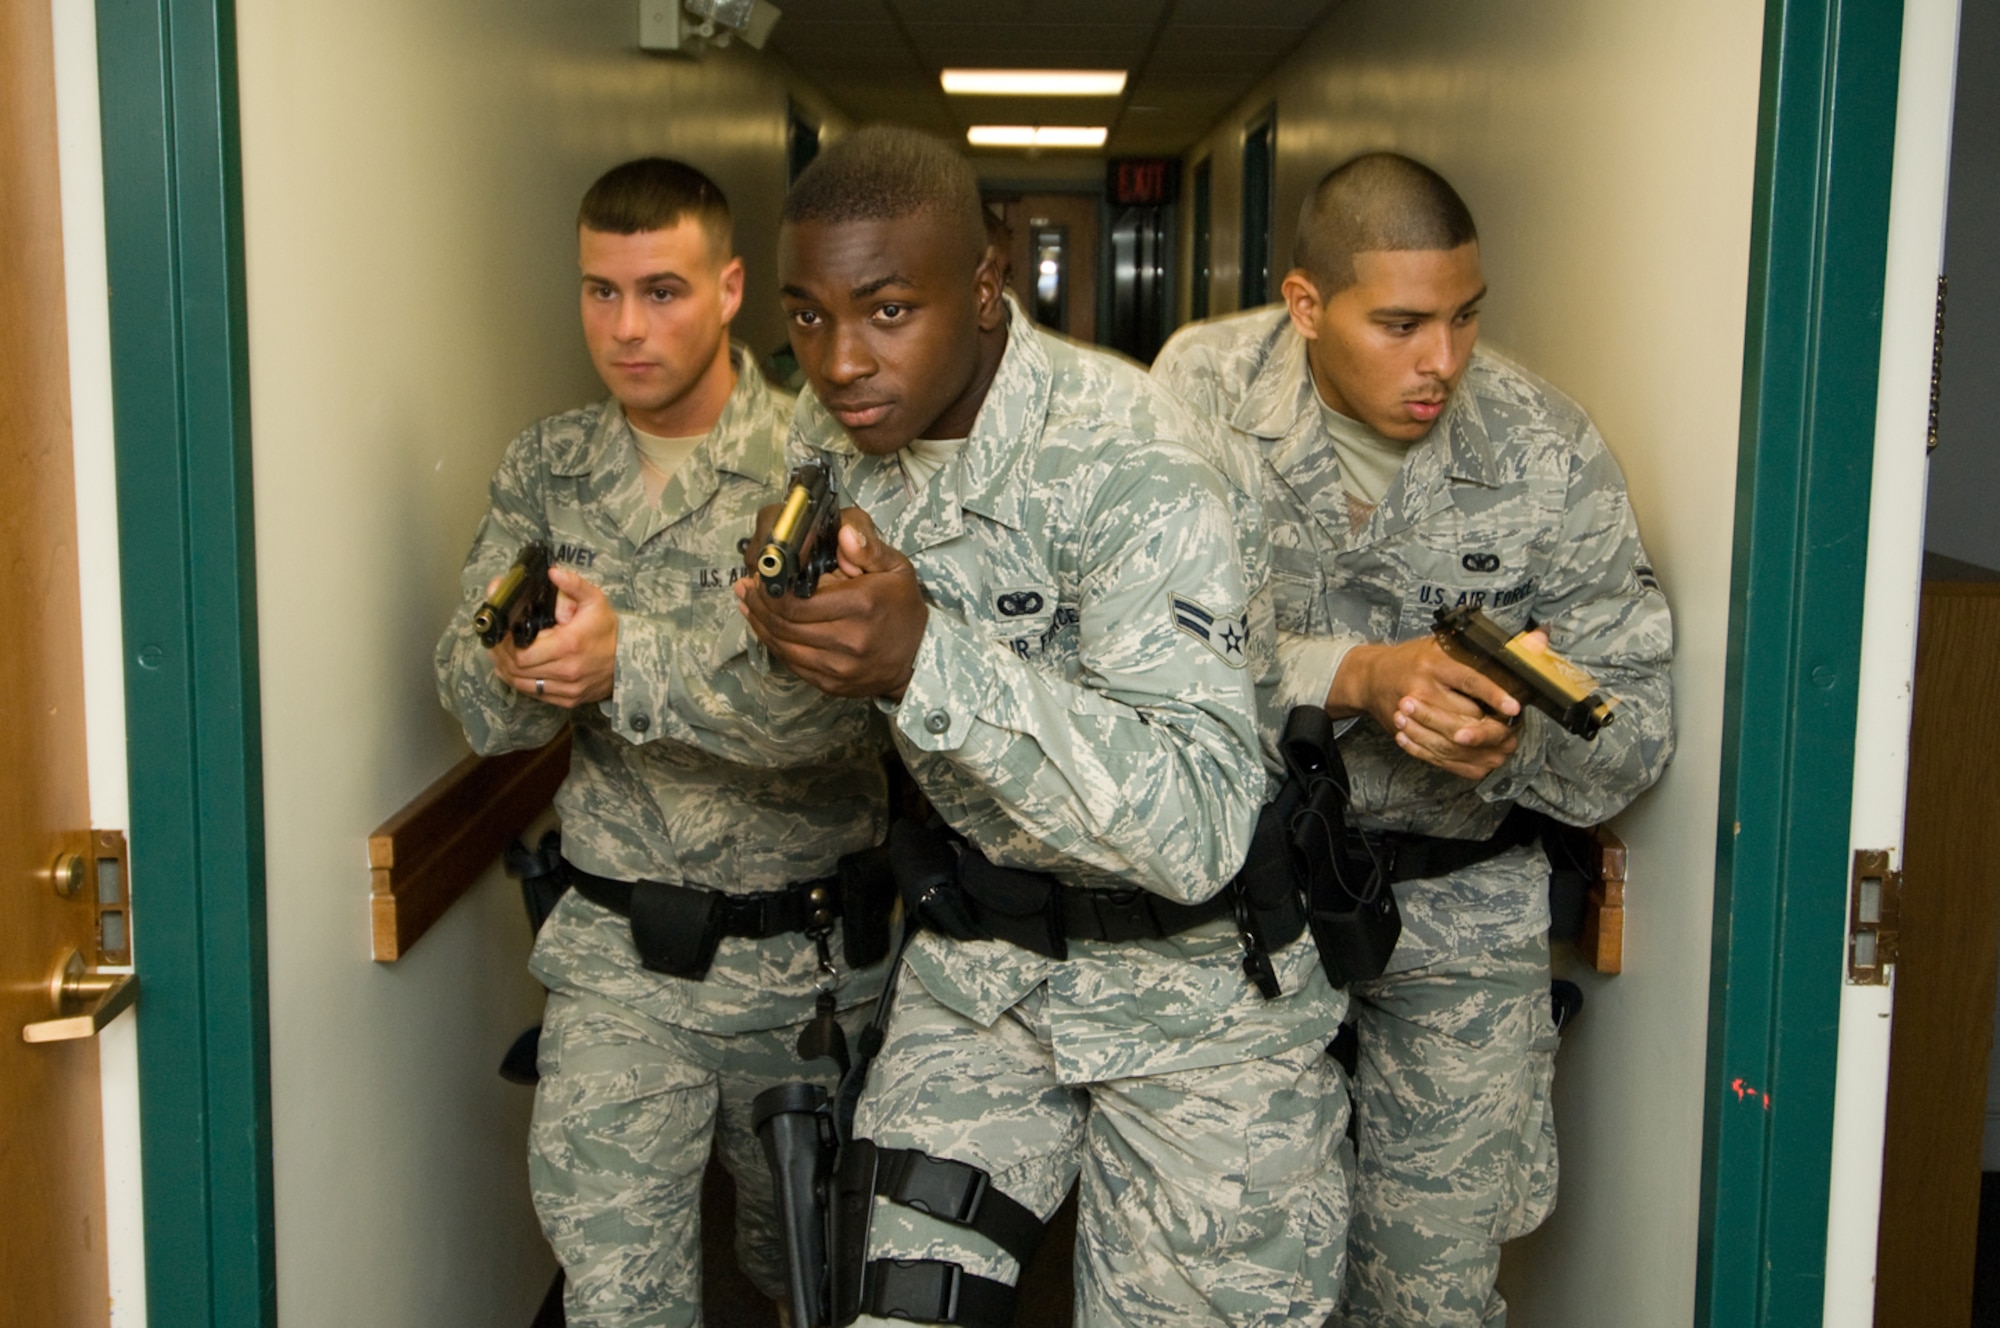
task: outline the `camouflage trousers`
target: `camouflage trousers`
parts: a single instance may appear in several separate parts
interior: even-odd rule
[[[1092,1328],[1185,1328],[1189,1325],[1321,1325],[1337,1300],[1347,1213],[1346,1095],[1341,1071],[1317,1041],[1265,1059],[1119,1080],[1067,1085],[1056,1078],[1041,986],[986,1028],[943,1006],[905,971],[885,1044],[857,1113],[855,1133],[884,1147],[916,1149],[983,1168],[994,1187],[1048,1220],[1074,1183],[1080,1186],[1074,1277],[1077,1323]],[[1013,1284],[1021,1272],[1015,1261],[981,1236],[877,1197],[869,1233],[868,1258],[945,1259],[975,1274]]]
[[[701,1192],[712,1144],[737,1185],[737,1260],[758,1291],[779,1302],[786,1296],[786,1276],[772,1180],[750,1121],[750,1101],[764,1088],[790,1079],[811,1079],[831,1089],[837,1076],[830,1060],[800,1061],[794,1050],[801,1025],[729,1035],[699,1032],[650,1020],[617,1003],[589,993],[555,993],[549,997],[541,1044],[541,1070],[530,1133],[530,1175],[536,1212],[566,1275],[565,1315],[571,1328],[677,1328],[701,1324]],[[873,1010],[866,1004],[839,1015],[852,1041]]]
[[[1338,1323],[1348,1328],[1462,1328],[1505,1325],[1506,1306],[1494,1287],[1501,1243],[1537,1228],[1554,1206],[1557,1166],[1550,1094],[1556,1038],[1550,1011],[1548,945],[1543,935],[1491,951],[1396,973],[1350,988],[1359,1055],[1354,1087],[1357,1166],[1347,1282]]]

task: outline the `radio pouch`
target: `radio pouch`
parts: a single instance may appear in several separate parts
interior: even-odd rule
[[[1301,804],[1288,822],[1294,863],[1306,890],[1310,928],[1330,982],[1337,987],[1378,977],[1386,968],[1401,933],[1401,920],[1387,872],[1363,837],[1349,834],[1346,819],[1350,784],[1325,712],[1313,706],[1293,710],[1281,744],[1290,776],[1288,786],[1303,790]],[[1350,844],[1359,844],[1361,852],[1350,852]]]
[[[960,886],[973,902],[980,927],[986,934],[1018,945],[1033,952],[1059,961],[1067,958],[1066,932],[1059,883],[1046,873],[998,867],[968,845],[959,860]]]
[[[1347,800],[1345,786],[1327,778],[1316,783],[1295,823],[1294,843],[1306,865],[1310,926],[1330,981],[1337,986],[1379,977],[1386,968],[1401,933],[1401,918],[1387,874],[1371,853],[1358,856],[1346,853],[1345,808]]]
[[[895,884],[909,915],[929,929],[950,938],[960,940],[987,939],[958,884],[958,860],[951,844],[940,834],[912,821],[900,818],[892,822],[889,837],[890,858]]]
[[[643,967],[648,970],[699,981],[705,976],[720,943],[723,923],[722,896],[714,892],[647,880],[633,882],[630,913],[631,933]]]
[[[897,889],[891,862],[891,849],[885,844],[847,854],[838,861],[837,876],[842,905],[841,920],[844,957],[849,967],[857,969],[871,966],[887,956],[891,940],[891,920]]]

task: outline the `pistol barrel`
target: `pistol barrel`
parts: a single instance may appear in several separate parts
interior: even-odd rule
[[[776,598],[790,592],[803,597],[811,596],[818,576],[832,565],[831,542],[837,532],[838,516],[837,496],[826,467],[810,463],[794,471],[787,494],[769,538],[757,557],[756,569],[766,593]]]
[[[515,561],[497,583],[490,598],[480,606],[473,617],[472,630],[485,648],[492,649],[511,633],[517,646],[525,646],[541,631],[554,624],[555,592],[548,579],[549,560],[547,546],[538,541],[525,545]]]

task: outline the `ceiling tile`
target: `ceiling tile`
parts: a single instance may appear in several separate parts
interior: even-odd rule
[[[1214,26],[1173,24],[1164,30],[1155,54],[1169,52],[1257,52],[1275,57],[1287,52],[1299,43],[1302,34],[1296,29],[1288,27],[1256,26],[1244,24]]]
[[[1231,81],[1240,93],[1278,63],[1280,57],[1267,53],[1190,52],[1157,52],[1147,66],[1147,80],[1157,77],[1169,78],[1186,77],[1201,78],[1210,82]]]
[[[782,0],[779,6],[782,16],[778,30],[791,23],[810,21],[890,21],[893,17],[886,0]]]
[[[1012,22],[1054,26],[1080,21],[1155,26],[1166,8],[1166,0],[1043,0],[888,0],[906,21],[912,24],[925,23],[971,24],[990,22]]]
[[[1089,52],[1092,59],[1113,52],[1129,67],[1150,45],[1154,31],[1151,25],[1102,23],[912,23],[906,27],[918,50],[928,56],[949,49],[962,59],[981,64],[1026,61],[1029,67],[1060,67],[1076,65],[1080,52]]]
[[[1121,99],[1092,98],[1012,97],[1004,98],[947,96],[945,101],[955,119],[962,124],[1108,125],[1118,118],[1122,110]]]
[[[1239,23],[1247,25],[1288,27],[1301,32],[1314,26],[1339,0],[1181,0],[1174,13],[1174,25],[1224,25]]]
[[[909,48],[898,27],[892,22],[858,22],[803,21],[782,23],[772,32],[771,45],[790,54],[807,56],[865,54],[881,52],[907,53]]]

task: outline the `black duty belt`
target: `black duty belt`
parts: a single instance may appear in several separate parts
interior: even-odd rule
[[[649,881],[636,882],[593,875],[564,860],[571,885],[586,899],[630,919],[635,886],[667,892],[712,897],[719,915],[720,935],[762,940],[787,933],[804,933],[827,925],[842,912],[837,878],[829,877],[790,885],[778,890],[746,894],[732,894],[710,888]]]
[[[696,981],[705,977],[723,937],[763,939],[790,933],[810,934],[820,947],[822,964],[828,964],[826,938],[835,918],[845,912],[841,877],[830,877],[793,884],[780,890],[748,894],[731,894],[707,888],[647,880],[629,881],[598,876],[563,862],[570,883],[583,897],[630,920],[632,940],[642,965],[649,970]],[[847,929],[849,962],[859,967],[873,960],[858,956],[850,918]]]
[[[1200,904],[1183,904],[1141,889],[1105,890],[1059,887],[1066,936],[1071,939],[1115,942],[1168,937],[1187,932],[1206,923],[1233,915],[1233,902],[1227,890]]]
[[[1048,873],[997,866],[967,844],[955,853],[946,840],[901,821],[892,830],[891,845],[899,851],[898,879],[907,901],[930,928],[956,939],[998,939],[1057,960],[1067,959],[1069,940],[1117,942],[1174,937],[1216,920],[1239,918],[1239,893],[1232,883],[1206,902],[1187,905],[1143,889],[1088,889],[1063,885]],[[1306,929],[1305,908],[1290,896],[1262,924],[1262,943],[1272,951],[1294,942]]]
[[[1364,860],[1372,852],[1390,882],[1427,879],[1445,876],[1479,864],[1536,840],[1541,830],[1541,817],[1515,806],[1492,835],[1482,840],[1451,839],[1412,833],[1347,829],[1347,848],[1351,857]]]

